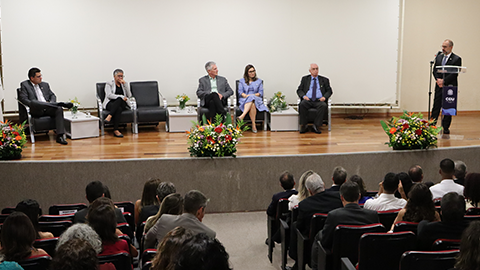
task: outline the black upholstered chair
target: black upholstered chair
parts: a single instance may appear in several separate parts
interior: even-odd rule
[[[58,237],[73,224],[71,220],[64,220],[62,221],[57,221],[39,222],[38,226],[40,231],[45,231],[50,232],[56,237]]]
[[[152,261],[156,254],[157,250],[158,249],[146,249],[146,250],[142,252],[141,257],[141,265],[142,267],[148,262]]]
[[[53,205],[49,207],[49,215],[56,215],[73,214],[80,210],[81,210],[88,207],[87,206],[85,203],[79,203],[75,204],[59,204]]]
[[[55,215],[42,215],[39,217],[39,221],[49,222],[50,221],[62,221],[66,220],[73,221],[74,217],[74,214],[72,213],[73,214]]]
[[[36,248],[40,248],[46,251],[49,255],[53,257],[55,254],[55,250],[59,237],[52,237],[54,238],[36,239],[33,245]]]
[[[275,245],[273,237],[276,232],[277,232],[279,228],[282,235],[282,242],[282,247],[286,246],[286,238],[288,234],[288,230],[289,226],[287,223],[281,224],[279,220],[285,221],[290,213],[288,209],[288,199],[281,198],[277,205],[277,212],[275,217],[267,216],[267,229],[268,237],[267,241],[268,249],[268,257],[271,263],[272,261],[272,257],[274,245]],[[283,256],[284,250],[282,250],[282,263],[285,262],[286,264],[286,250],[285,253],[285,260],[283,260]]]
[[[417,234],[417,231],[418,223],[412,222],[402,221],[398,221],[400,222],[396,222],[394,226],[394,230],[392,231],[397,232],[411,231],[416,234]]]
[[[156,81],[142,81],[138,82],[130,82],[130,88],[132,95],[135,99],[137,104],[137,124],[147,125],[148,124],[158,125],[159,122],[168,122],[168,115],[167,104],[166,100],[159,91],[158,82]],[[161,104],[160,99],[163,101],[163,107]],[[168,125],[166,126],[167,130],[168,130]]]
[[[49,130],[55,130],[56,128],[55,119],[49,116],[33,117],[30,113],[30,107],[23,103],[18,100],[20,89],[19,87],[17,90],[17,97],[19,112],[19,118],[20,122],[28,121],[27,122],[29,128],[31,143],[35,143],[34,133],[44,133],[48,134]]]
[[[235,104],[234,111],[234,122],[235,126],[236,124],[237,117],[241,115],[242,113],[239,102],[239,95],[238,91],[239,85],[239,80],[236,80],[236,86],[234,104]],[[267,111],[262,112],[258,111],[257,112],[255,122],[255,123],[260,122],[261,122],[264,131],[265,130],[267,129]],[[250,118],[249,114],[247,114],[243,120],[245,121],[243,122],[248,122],[252,123],[252,126],[254,124]],[[267,101],[265,97],[265,93],[264,91],[264,96],[262,97],[264,105],[266,106],[267,105]],[[262,80],[262,84],[263,86],[263,82]]]
[[[98,256],[99,262],[99,264],[110,263],[114,264],[115,268],[118,270],[131,270],[132,268],[131,259],[129,253],[125,252],[120,252],[116,253],[107,255],[100,255]]]
[[[1,214],[10,214],[14,212],[15,212],[15,207],[6,207],[1,210]]]
[[[455,257],[459,254],[459,250],[447,250],[443,251],[408,251],[403,254],[401,258],[400,265],[400,270],[442,270],[453,269],[455,262]]]
[[[130,238],[130,243],[134,237],[134,231],[127,222],[123,223],[118,223],[117,225],[117,229],[119,229],[122,233],[126,235]]]
[[[470,207],[472,208],[468,208],[465,215],[480,215],[480,208],[474,207]],[[3,211],[2,212],[3,214]]]
[[[48,255],[39,255],[35,256],[32,256],[24,260],[18,262],[19,265],[25,270],[45,270],[49,269],[49,266],[52,260],[52,257]]]
[[[319,231],[323,229],[328,214],[320,213],[315,213],[312,217],[310,224],[310,230],[308,235],[304,235],[296,228],[297,238],[297,264],[299,270],[304,270],[306,264],[310,264],[311,253],[311,249],[314,242],[315,237]]]
[[[379,211],[377,212],[379,217],[379,220],[385,228],[389,230],[393,224],[398,214],[398,212],[402,209],[394,209],[396,210]]]
[[[105,123],[104,119],[109,115],[109,111],[103,108],[103,102],[105,98],[105,83],[96,83],[96,94],[98,110],[98,117],[100,118],[99,122],[102,136],[104,135],[104,128],[107,127],[113,126],[113,124],[109,124]],[[130,109],[122,111],[120,119],[120,124],[125,124],[132,123],[132,131],[134,134],[138,133],[137,116],[136,112],[137,110],[137,106],[136,102],[133,97],[130,101]]]
[[[328,131],[331,131],[331,109],[332,99],[330,98],[326,100],[327,105],[327,109],[325,114],[324,115],[323,124],[324,124],[328,126]],[[310,108],[308,111],[307,122],[308,124],[312,124],[313,123],[317,112],[315,108]],[[297,99],[297,107],[299,111],[299,107],[301,100],[301,99]],[[300,114],[299,116],[299,126],[300,124]]]
[[[432,250],[437,251],[445,250],[458,249],[460,248],[460,239],[437,239],[432,245]]]

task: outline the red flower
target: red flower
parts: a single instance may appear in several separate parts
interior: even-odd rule
[[[214,144],[215,143],[215,139],[214,141],[213,138],[211,136],[207,136],[207,140]]]
[[[422,130],[418,129],[415,131],[416,136],[417,135],[420,136],[422,134]]]
[[[217,127],[213,130],[215,130],[215,132],[220,133],[222,132],[222,128],[221,127]]]
[[[229,135],[226,135],[225,137],[227,142],[231,141],[232,139],[233,138]]]
[[[406,122],[404,125],[403,123],[403,128],[404,130],[409,128],[409,126]]]
[[[17,136],[19,136],[19,133],[15,131],[12,133]]]
[[[389,132],[390,134],[394,134],[396,132],[396,128],[392,127]]]

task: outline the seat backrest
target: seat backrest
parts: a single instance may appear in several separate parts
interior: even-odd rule
[[[149,261],[144,264],[143,265],[141,269],[144,270],[150,270],[152,266],[152,262],[150,261]]]
[[[40,248],[46,251],[49,255],[53,257],[55,254],[55,250],[59,237],[52,237],[54,238],[36,239],[33,245],[36,248]]]
[[[125,219],[129,225],[132,231],[134,232],[135,230],[135,224],[134,215],[133,217],[132,213],[128,212],[123,212],[123,215]]]
[[[155,256],[157,251],[156,249],[145,249],[147,250],[143,251],[141,258],[142,267],[148,262],[152,260]]]
[[[100,265],[101,264],[110,262],[114,264],[116,269],[117,270],[131,270],[132,268],[130,256],[127,252],[118,252],[118,253],[106,255],[100,255],[98,256]]]
[[[286,219],[287,216],[290,212],[288,208],[288,206],[289,200],[285,198],[280,198],[277,205],[277,213],[276,218],[279,219]]]
[[[400,232],[396,233],[367,233],[362,235],[359,242],[358,270],[397,270],[399,267],[401,257],[404,252],[415,249],[416,237],[413,232]]]
[[[335,229],[333,239],[332,255],[332,260],[334,269],[339,269],[340,265],[341,257],[348,257],[353,264],[356,264],[358,260],[358,244],[361,236],[365,233],[386,232],[386,230],[381,223],[374,223],[376,224],[362,225],[338,225]]]
[[[75,214],[71,213],[72,214],[56,215],[43,215],[39,217],[39,221],[45,222],[52,221],[59,221],[68,220],[73,221],[74,217]]]
[[[293,207],[292,210],[292,222],[298,221],[297,220],[299,211],[298,209],[298,205],[297,205]]]
[[[396,232],[411,231],[416,234],[417,234],[417,231],[418,223],[405,221],[399,221],[401,222],[396,222],[394,226],[394,230],[392,231]]]
[[[465,215],[480,215],[480,208],[474,207],[470,207],[472,208],[468,208]],[[2,212],[3,214],[3,211]]]
[[[309,237],[312,242],[318,232],[323,229],[328,214],[322,213],[317,213],[312,216],[312,217],[310,225],[310,230]]]
[[[390,229],[395,220],[396,216],[397,218],[398,212],[402,209],[396,209],[394,210],[382,211],[378,211],[379,220],[385,228]]]
[[[480,220],[480,215],[465,215],[464,217],[464,221],[465,220],[469,222],[476,220]]]
[[[442,270],[453,269],[455,262],[455,257],[459,254],[459,250],[447,250],[443,251],[408,251],[403,254],[401,258],[400,265],[400,270]]]
[[[437,251],[446,250],[459,249],[460,247],[460,240],[458,239],[436,239],[432,245],[432,250]]]
[[[133,97],[135,97],[136,101],[138,107],[159,107],[160,105],[158,87],[158,81],[143,81],[141,82],[131,82],[130,87]]]
[[[51,232],[55,237],[59,237],[62,233],[72,225],[72,221],[70,220],[64,220],[60,221],[56,221],[40,222],[38,223],[39,227],[39,230],[42,231]]]
[[[129,239],[133,239],[134,235],[133,231],[129,225],[129,224],[125,222],[126,223],[118,223],[117,225],[117,229],[118,229],[124,234],[128,235],[131,238]]]
[[[9,215],[10,214],[0,214],[0,223],[4,223],[4,222]]]
[[[142,238],[144,234],[144,230],[146,223],[146,221],[144,221],[136,227],[136,233],[135,235],[136,239],[140,246],[140,249],[142,252],[143,248]]]
[[[85,208],[87,208],[87,205],[84,203],[79,203],[75,204],[59,204],[53,205],[49,207],[49,215],[62,215],[76,213],[76,212]]]
[[[134,203],[130,201],[125,201],[121,202],[114,202],[114,205],[124,213],[125,212],[134,213]]]
[[[14,212],[15,212],[15,207],[6,207],[2,209],[1,214],[10,214]]]
[[[32,256],[24,260],[18,262],[23,269],[26,270],[47,270],[49,267],[51,260],[52,262],[52,257],[48,255],[40,255],[36,256]]]
[[[20,102],[17,102],[18,107],[19,111],[19,118],[20,122],[26,121],[28,117],[26,109]],[[17,99],[19,99],[21,89],[19,88],[17,88]]]
[[[100,83],[96,83],[96,96],[103,102],[105,98],[105,89],[104,91],[106,83],[104,82]]]

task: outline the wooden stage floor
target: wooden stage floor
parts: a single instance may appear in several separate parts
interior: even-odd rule
[[[68,139],[69,144],[65,146],[56,143],[52,131],[48,136],[41,134],[36,135],[36,144],[28,143],[22,154],[25,161],[40,160],[96,160],[119,159],[163,158],[182,158],[189,157],[186,133],[171,133],[165,132],[165,127],[163,123],[156,127],[151,126],[139,127],[139,134],[132,134],[130,128],[123,130],[124,138],[114,138],[110,129],[103,137],[74,140]],[[358,120],[336,117],[332,118],[332,131],[328,133],[326,125],[322,128],[323,133],[318,135],[312,132],[301,134],[297,132],[274,132],[259,130],[257,134],[247,131],[238,146],[237,156],[258,156],[333,153],[384,151],[391,150],[385,143],[388,139],[380,125],[380,120],[388,120],[390,116],[378,117],[367,116],[363,119]],[[480,112],[461,112],[453,119],[450,136],[439,137],[438,148],[448,147],[480,145],[480,125],[476,125],[480,116]]]

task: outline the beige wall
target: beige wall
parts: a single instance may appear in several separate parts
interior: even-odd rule
[[[400,59],[401,68],[400,93],[400,108],[410,111],[428,111],[428,102],[429,62],[437,51],[441,49],[441,44],[444,39],[450,39],[454,41],[454,52],[462,57],[462,64],[467,67],[467,73],[460,74],[459,85],[459,96],[458,111],[479,110],[479,97],[480,93],[476,79],[480,73],[480,46],[480,32],[478,28],[480,24],[480,17],[478,13],[480,9],[480,1],[474,0],[449,1],[445,0],[405,0],[403,51],[403,55]]]

